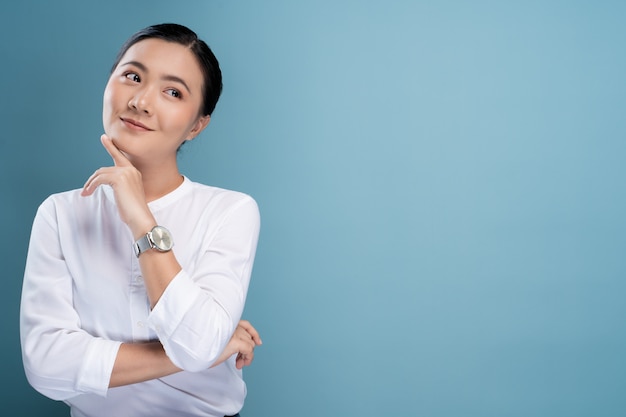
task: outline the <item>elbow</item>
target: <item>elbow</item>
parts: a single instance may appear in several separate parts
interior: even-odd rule
[[[162,341],[166,354],[175,365],[184,371],[193,372],[198,372],[206,370],[213,366],[220,358],[232,335],[231,327],[217,329],[209,334],[195,340],[196,343],[190,344],[176,343],[176,341],[171,339]]]
[[[25,372],[26,378],[31,387],[41,394],[53,400],[62,401],[78,395],[75,391],[68,391],[60,389],[60,385],[56,379],[43,375],[32,370],[25,365]]]
[[[86,344],[75,338],[67,343],[51,343],[48,337],[40,337],[37,342],[34,338],[23,338],[22,355],[25,374],[30,385],[37,391],[43,395],[54,400],[65,400],[82,394],[89,393],[106,396],[110,372],[119,344],[117,342],[105,341],[100,348],[97,339],[86,339]]]
[[[180,346],[174,347],[171,349],[165,348],[167,355],[174,364],[181,369],[188,372],[200,372],[211,368],[214,364],[219,359],[225,344],[219,343],[208,349],[199,348],[195,350],[184,349]]]
[[[53,400],[62,400],[68,398],[56,390],[51,388],[55,385],[53,379],[54,379],[53,375],[47,374],[45,367],[41,360],[37,360],[37,356],[33,353],[29,354],[23,351],[22,360],[26,378],[31,387],[41,394]]]
[[[56,361],[49,359],[50,350],[44,347],[44,343],[37,343],[31,338],[27,338],[22,340],[22,361],[26,378],[31,387],[41,394],[53,400],[64,400],[76,395],[76,393],[62,388],[68,386],[67,382],[63,382],[55,366]]]

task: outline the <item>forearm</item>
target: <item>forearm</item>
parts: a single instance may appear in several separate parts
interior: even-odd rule
[[[110,388],[141,382],[166,376],[181,371],[181,369],[175,366],[167,356],[160,342],[135,343],[125,343],[120,346],[114,365],[109,384]]]
[[[242,313],[251,272],[258,233],[258,210],[253,200],[236,195],[239,200],[227,205],[235,206],[215,222],[219,225],[218,230],[208,229],[193,237],[191,245],[202,249],[190,259],[192,269],[181,268],[173,254],[178,250],[185,260],[188,256],[185,245],[175,247],[173,251],[164,253],[152,249],[139,255],[139,261],[145,286],[152,307],[148,319],[148,324],[155,332],[174,364],[187,371],[195,372],[208,368],[218,361],[236,327]],[[177,227],[175,223],[172,229],[176,240]],[[143,230],[152,226],[144,225]],[[200,219],[197,224],[205,224]]]
[[[172,280],[182,269],[177,259],[172,251],[162,252],[155,249],[145,251],[140,254],[138,259],[150,304],[151,310],[156,305],[164,291]],[[143,215],[139,216],[133,221],[127,223],[135,241],[141,238],[151,231],[157,223],[152,214],[146,206],[146,211]]]
[[[163,253],[154,250],[150,250],[141,254],[139,258],[139,262],[150,303],[151,310],[155,306],[172,280],[182,269],[172,251]]]
[[[162,346],[159,342],[148,342],[146,343],[124,344],[120,346],[111,377],[109,388],[136,383],[169,375],[182,370],[173,364],[166,355]],[[262,343],[259,334],[249,322],[241,320],[235,333],[229,342],[226,348],[211,368],[224,362],[234,355],[238,354],[236,366],[239,369],[250,364],[254,357],[254,347]]]

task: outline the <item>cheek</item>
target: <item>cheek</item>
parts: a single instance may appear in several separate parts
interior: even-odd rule
[[[104,91],[103,98],[102,110],[103,112],[103,117],[106,121],[106,116],[111,114],[112,109],[113,97],[114,95],[112,89],[108,84]]]
[[[110,126],[116,118],[115,114],[119,113],[120,99],[119,91],[113,86],[109,83],[107,85],[103,94],[102,110],[102,114],[103,126],[105,130],[105,133],[109,134],[112,132],[109,132]]]
[[[187,109],[180,109],[180,108],[173,111],[166,112],[167,116],[160,119],[160,123],[163,129],[181,132],[181,135],[186,135],[192,128],[195,124],[195,113],[190,111]]]

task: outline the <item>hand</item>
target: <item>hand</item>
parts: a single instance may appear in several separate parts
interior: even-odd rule
[[[254,348],[258,345],[262,344],[261,338],[255,328],[246,320],[241,320],[229,342],[217,361],[212,365],[215,366],[225,361],[233,355],[237,353],[236,364],[236,368],[241,369],[245,366],[249,366],[252,362],[254,358]]]
[[[112,139],[105,135],[101,135],[101,142],[113,160],[114,166],[100,168],[94,172],[85,184],[81,193],[82,196],[90,196],[101,185],[108,185],[112,187],[121,220],[129,226],[136,238],[151,229],[156,223],[147,205],[143,185],[141,174],[115,145]]]
[[[241,369],[245,366],[249,366],[252,362],[254,358],[254,349],[257,345],[261,345],[262,341],[259,334],[253,326],[247,320],[241,320],[231,340],[236,337],[238,337],[245,347],[250,347],[246,350],[240,348],[236,360],[236,365],[237,369]]]

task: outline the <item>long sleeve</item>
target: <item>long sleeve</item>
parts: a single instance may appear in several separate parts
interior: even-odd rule
[[[195,183],[186,179],[178,189],[148,204],[157,222],[171,230],[175,242],[173,252],[182,268],[151,310],[139,263],[132,249],[134,239],[127,226],[120,220],[114,196],[110,187],[101,187],[91,196],[83,198],[78,190],[53,195],[41,205],[34,220],[25,271],[21,304],[20,323],[23,360],[27,377],[32,386],[44,395],[90,411],[91,415],[119,415],[111,410],[135,410],[133,415],[145,415],[145,401],[165,407],[172,402],[184,402],[189,409],[231,410],[240,408],[245,396],[245,385],[240,372],[228,362],[210,368],[229,341],[243,312],[258,240],[260,225],[259,211],[254,199],[245,194]],[[154,380],[108,390],[108,386],[119,347],[123,343],[137,343],[159,340],[173,363],[186,371]]]
[[[33,387],[43,394],[53,399],[62,400],[84,393],[106,394],[111,371],[120,343],[92,336],[81,328],[81,321],[73,306],[73,280],[64,258],[56,222],[55,209],[50,199],[39,208],[33,224],[25,271],[21,302],[20,325],[23,359],[26,376]]]
[[[221,213],[207,229],[197,228],[206,231],[198,248],[200,253],[193,267],[185,268],[174,278],[150,314],[148,321],[157,334],[172,362],[184,370],[199,371],[209,368],[226,346],[242,314],[255,256],[260,226],[260,218],[257,205],[253,199],[242,194],[229,193],[224,199],[216,199],[218,205],[228,207],[213,211]],[[238,198],[232,202],[232,197]]]

